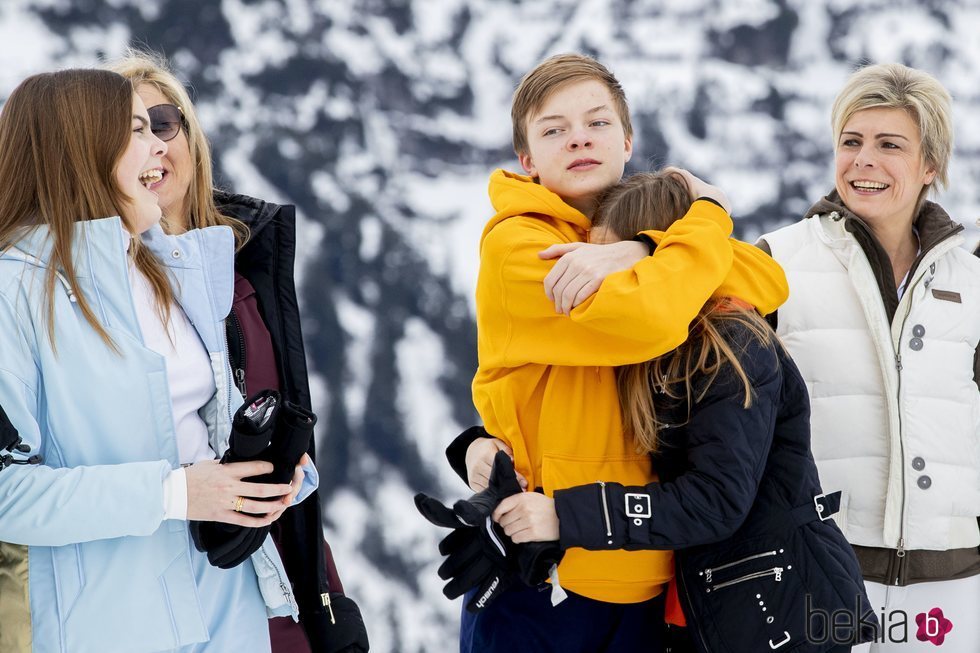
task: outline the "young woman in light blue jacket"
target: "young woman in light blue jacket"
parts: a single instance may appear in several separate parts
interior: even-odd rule
[[[215,459],[227,449],[232,415],[241,402],[230,377],[223,322],[232,302],[234,242],[229,228],[215,227],[167,237],[158,226],[161,213],[151,186],[160,179],[166,145],[151,133],[146,109],[127,79],[105,70],[68,70],[29,77],[11,94],[0,117],[0,403],[22,441],[0,445],[0,527],[0,649],[4,651],[209,651],[268,651],[268,615],[296,615],[295,602],[271,539],[248,560],[229,571],[212,567],[189,538],[187,520],[214,521],[249,526],[266,526],[312,491],[318,481],[312,466],[297,467],[291,484],[257,484],[242,479],[273,471],[265,461],[219,465]]]

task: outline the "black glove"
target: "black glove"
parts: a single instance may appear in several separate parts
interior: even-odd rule
[[[475,526],[480,524],[491,515],[493,511],[504,498],[522,492],[522,488],[518,482],[512,460],[504,451],[498,451],[495,456],[487,488],[473,495],[469,499],[457,501],[453,507],[454,512],[466,525]]]
[[[466,523],[474,526],[489,518],[495,508],[504,498],[522,492],[511,460],[505,452],[497,451],[487,488],[466,500],[460,500],[454,504],[454,511],[459,518]],[[564,553],[557,541],[552,542],[531,542],[514,545],[511,554],[511,564],[516,570],[517,575],[524,584],[533,587],[547,580],[552,566],[559,563]]]
[[[454,530],[439,543],[440,554],[447,556],[437,572],[441,579],[448,581],[443,589],[444,595],[452,601],[475,587],[477,590],[464,607],[470,612],[477,613],[489,606],[495,598],[519,581],[513,570],[513,560],[507,557],[513,555],[513,544],[498,525],[488,518],[481,527],[461,527]]]
[[[499,450],[493,460],[493,468],[490,472],[490,481],[486,489],[475,494],[467,500],[457,501],[453,506],[453,510],[459,518],[471,525],[476,525],[480,520],[490,516],[499,503],[506,498],[521,491],[521,486],[517,479],[513,463],[508,455]],[[557,565],[565,554],[557,542],[527,542],[523,544],[515,544],[511,556],[519,578],[527,585],[533,587],[542,583],[549,578],[552,565]]]
[[[471,589],[479,588],[466,606],[468,611],[477,612],[488,606],[492,600],[515,582],[514,545],[499,526],[490,518],[490,514],[502,498],[521,491],[510,457],[502,451],[496,455],[487,489],[455,504],[453,511],[437,500],[422,493],[415,495],[415,503],[420,513],[434,525],[454,529],[439,545],[440,554],[448,556],[438,570],[440,578],[449,581],[442,589],[447,598],[455,599]]]
[[[505,498],[522,491],[511,460],[505,452],[498,451],[495,458],[488,487],[467,500],[461,500],[454,504],[454,511],[461,520],[471,525],[476,525],[490,516],[499,503]],[[548,579],[552,565],[559,563],[564,553],[557,541],[553,542],[531,542],[517,545],[513,545],[512,562],[521,581],[525,584],[533,587]]]
[[[516,559],[517,575],[524,584],[533,587],[545,582],[550,576],[551,566],[559,564],[565,552],[560,548],[558,541],[549,541],[547,542],[530,542],[516,545]]]
[[[262,452],[268,448],[275,430],[281,399],[279,393],[273,390],[265,390],[250,398],[235,412],[228,448],[220,460],[221,464],[259,460]],[[197,549],[208,554],[210,565],[225,569],[231,568],[244,561],[249,555],[240,555],[254,544],[255,531],[259,529],[218,522],[203,522],[191,521],[190,531]]]
[[[319,653],[367,653],[369,649],[369,642],[364,622],[357,604],[350,598],[340,593],[329,594],[330,606],[323,611],[307,616],[301,614],[300,619],[315,651]]]
[[[228,449],[221,460],[221,464],[264,459],[260,455],[269,445],[272,440],[276,426],[281,402],[280,394],[274,390],[263,390],[246,401],[238,410],[234,416]]]
[[[499,503],[505,498],[522,491],[511,460],[505,452],[497,451],[487,488],[466,500],[457,501],[454,505],[454,512],[465,523],[475,526],[487,520]],[[510,564],[516,571],[517,575],[524,584],[533,587],[549,579],[551,567],[559,563],[564,553],[557,542],[530,542],[512,546]]]
[[[288,402],[282,402],[279,393],[273,390],[265,390],[250,398],[235,414],[228,448],[221,460],[222,464],[258,460],[272,462],[275,468],[271,473],[243,479],[250,482],[269,483],[288,483],[292,478],[294,468],[308,448],[316,418],[312,413]],[[203,552],[207,552],[210,564],[227,570],[239,565],[261,547],[272,527],[247,527],[217,522],[191,522],[190,528],[196,547]]]
[[[308,451],[314,428],[317,419],[315,414],[291,402],[284,402],[278,412],[275,432],[269,447],[259,454],[257,459],[274,463],[274,469],[271,473],[243,479],[248,482],[278,484],[286,484],[291,482],[295,468],[304,454]]]

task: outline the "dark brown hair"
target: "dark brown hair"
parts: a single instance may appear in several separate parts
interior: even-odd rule
[[[654,391],[659,390],[674,399],[685,399],[688,406],[702,398],[723,368],[729,364],[744,386],[744,408],[751,406],[751,383],[732,344],[726,336],[726,326],[738,323],[747,328],[750,333],[768,346],[775,341],[771,330],[763,318],[753,309],[739,300],[725,297],[716,297],[708,301],[691,324],[688,339],[674,350],[647,362],[620,367],[616,370],[620,404],[626,434],[633,438],[639,452],[656,452],[659,445],[659,432],[663,425],[658,419],[653,398]],[[593,228],[603,227],[620,239],[627,239],[642,231],[664,231],[685,215],[694,200],[684,179],[676,173],[662,171],[654,173],[636,173],[600,196],[598,209],[593,217]],[[694,384],[695,376],[704,376],[704,383]]]

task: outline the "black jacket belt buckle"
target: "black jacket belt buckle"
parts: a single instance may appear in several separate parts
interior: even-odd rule
[[[841,491],[837,491],[829,494],[823,493],[814,496],[813,501],[819,521],[825,521],[829,519],[840,510]]]
[[[636,526],[642,525],[642,519],[649,519],[652,515],[651,497],[647,494],[641,493],[626,493],[625,498],[625,503],[626,517],[631,518]]]

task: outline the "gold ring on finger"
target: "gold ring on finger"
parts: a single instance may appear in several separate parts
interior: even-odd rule
[[[245,499],[243,496],[238,496],[235,504],[234,511],[237,512],[242,512],[243,506]]]

